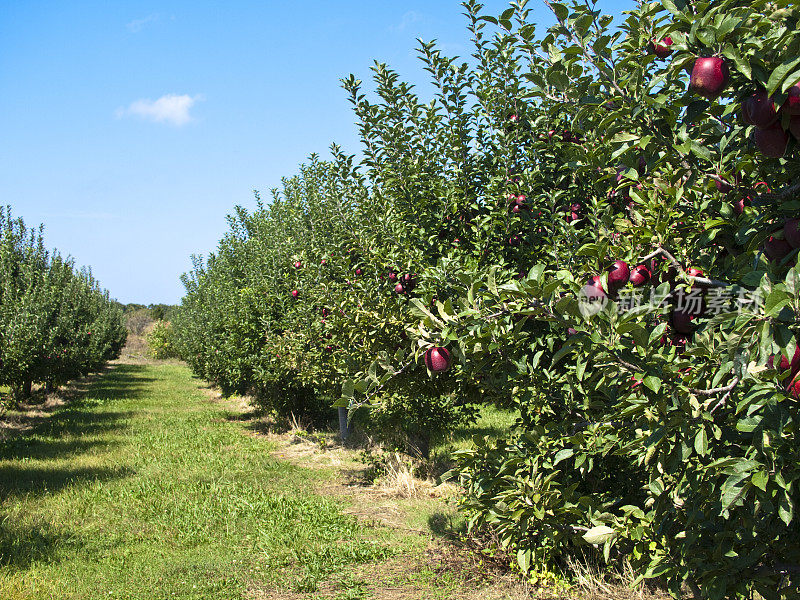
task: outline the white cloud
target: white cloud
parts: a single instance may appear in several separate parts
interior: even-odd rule
[[[141,31],[144,26],[150,23],[156,22],[160,20],[160,15],[156,14],[152,14],[148,16],[140,19],[136,19],[126,24],[126,28],[132,33],[137,33]]]
[[[156,100],[142,99],[133,102],[126,108],[119,108],[116,112],[117,119],[127,116],[135,116],[158,123],[166,123],[176,126],[181,126],[193,121],[189,111],[195,103],[203,99],[202,95],[191,96],[187,95],[166,94]]]
[[[390,27],[390,29],[394,31],[401,32],[405,31],[409,26],[424,20],[421,14],[415,11],[407,11],[403,16],[399,24]]]

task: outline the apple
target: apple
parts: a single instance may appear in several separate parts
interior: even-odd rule
[[[744,212],[745,204],[745,197],[740,197],[732,202],[731,205],[733,210],[736,215],[740,215]]]
[[[781,260],[792,251],[792,247],[786,240],[777,238],[771,235],[764,243],[764,252],[770,260],[777,262]]]
[[[294,299],[297,299],[299,296],[299,291],[296,289],[295,289],[291,291],[291,294]]]
[[[390,272],[388,276],[388,277],[391,282],[395,282],[397,279],[397,274],[394,272]]]
[[[800,115],[800,81],[787,90],[787,99],[782,106],[781,110],[792,116]]]
[[[394,288],[394,290],[397,294],[401,294],[401,295],[405,293],[405,289],[403,285],[401,283],[397,283]]]
[[[363,274],[363,270],[361,268],[357,268],[355,271],[355,275],[357,276],[361,276]]]
[[[651,273],[649,269],[644,265],[638,265],[632,269],[630,273],[629,280],[635,288],[645,284],[649,281],[651,277]]]
[[[712,100],[717,98],[728,85],[730,80],[730,74],[728,66],[724,59],[717,57],[699,57],[695,61],[691,71],[690,82],[690,88],[697,94],[707,99]]]
[[[754,140],[756,145],[760,152],[769,157],[775,158],[779,158],[783,156],[788,145],[789,137],[778,122],[767,128],[763,129],[756,129],[754,133]]]
[[[320,264],[322,265],[326,265],[327,262],[325,258],[321,259]]]
[[[800,140],[800,115],[795,115],[790,118],[789,125],[789,130],[791,134],[796,138],[794,139]]]
[[[509,237],[508,243],[509,245],[515,247],[519,246],[521,241],[521,237],[520,236],[515,234],[510,239]]]
[[[656,55],[658,58],[663,59],[667,58],[672,52],[672,49],[669,47],[674,43],[671,37],[667,36],[659,42],[652,41],[650,45],[652,53]]]
[[[424,361],[427,368],[434,373],[440,373],[448,370],[451,364],[451,356],[448,350],[442,347],[434,347],[426,351],[424,357]]]
[[[740,178],[737,174],[734,178],[734,183],[732,183],[727,179],[718,174],[718,178],[713,181],[718,190],[723,193],[727,193],[733,190],[735,186],[738,186],[740,182]]]
[[[629,280],[630,274],[630,270],[626,262],[621,260],[616,260],[608,272],[608,284],[612,289],[623,286]]]
[[[695,316],[685,311],[672,310],[672,326],[678,333],[685,334],[693,333]]]
[[[800,248],[800,219],[791,219],[786,221],[783,228],[784,234],[784,238],[792,248]]]
[[[800,377],[796,377],[791,381],[787,387],[787,391],[796,399],[800,398]]]
[[[603,302],[606,298],[606,292],[603,287],[601,276],[591,276],[584,287],[583,292],[587,299],[591,302]]]
[[[301,261],[297,261],[294,263],[294,267],[297,269],[299,269],[302,267],[302,263]]]
[[[767,93],[765,89],[759,89],[742,101],[742,109],[744,118],[746,122],[762,129],[767,128],[774,123],[778,118],[778,114],[774,103]]]

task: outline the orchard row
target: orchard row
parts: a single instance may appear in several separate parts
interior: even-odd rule
[[[432,43],[421,43],[418,51],[436,91],[432,101],[422,101],[389,67],[375,63],[374,102],[352,75],[343,81],[357,119],[362,145],[359,160],[333,145],[331,161],[313,159],[252,213],[237,207],[218,249],[183,279],[188,291],[174,324],[181,352],[198,374],[232,392],[249,393],[277,414],[327,418],[333,404],[348,407],[351,417],[388,442],[425,456],[430,443],[492,402],[519,410],[518,430],[457,454],[463,506],[472,528],[489,528],[523,572],[560,568],[577,552],[614,565],[632,563],[643,578],[661,578],[676,596],[685,585],[704,598],[787,597],[800,569],[796,507],[800,497],[800,408],[794,390],[800,293],[797,263],[800,168],[796,126],[800,56],[797,7],[789,1],[644,2],[617,24],[591,4],[546,2],[557,24],[540,32],[521,3],[496,16],[484,15],[476,1],[463,4],[474,45],[469,63],[447,57]],[[765,301],[712,313],[712,293],[759,296]],[[620,310],[626,292],[647,290],[671,301]],[[690,295],[701,299],[692,311],[680,303]]]
[[[126,338],[126,331],[122,321],[122,312],[87,270],[77,270],[70,259],[62,257],[58,252],[46,250],[41,231],[28,228],[21,219],[13,217],[9,208],[0,208],[0,385],[9,385],[17,398],[30,396],[33,384],[38,383],[52,389],[70,380],[97,370],[104,362],[117,356]]]

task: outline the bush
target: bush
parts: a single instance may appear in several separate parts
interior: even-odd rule
[[[271,406],[286,401],[284,394],[323,401],[331,397],[354,412],[371,407],[371,422],[386,432],[397,431],[417,450],[487,402],[520,408],[525,433],[461,453],[464,506],[474,527],[491,527],[525,572],[535,563],[563,564],[576,548],[606,562],[631,561],[643,577],[665,580],[676,597],[685,583],[705,598],[789,597],[798,575],[798,431],[800,272],[797,262],[798,160],[798,7],[787,3],[725,1],[710,3],[667,2],[638,5],[617,28],[594,5],[549,3],[558,23],[539,35],[523,5],[514,5],[498,17],[482,15],[476,2],[464,3],[474,43],[475,67],[444,57],[434,44],[421,43],[419,52],[438,92],[432,103],[423,102],[388,67],[374,65],[375,102],[353,76],[343,80],[359,123],[364,159],[359,163],[335,146],[330,163],[315,158],[252,214],[238,207],[218,251],[185,277],[187,292],[175,321],[179,348],[198,374],[233,392],[260,389]],[[432,347],[446,347],[455,360],[447,373],[429,372],[422,357]],[[782,108],[775,121],[767,98]],[[628,282],[630,266],[641,277]]]
[[[157,321],[146,337],[146,341],[148,345],[151,358],[160,359],[181,358],[175,345],[174,332],[171,323],[163,321]]]
[[[0,386],[9,385],[16,396],[29,396],[34,383],[46,383],[52,388],[96,370],[106,361],[117,357],[126,340],[121,311],[86,269],[77,270],[72,261],[45,249],[41,230],[29,230],[21,219],[14,219],[9,208],[0,208]]]

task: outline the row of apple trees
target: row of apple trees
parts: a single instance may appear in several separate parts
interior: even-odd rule
[[[521,413],[519,433],[461,452],[458,472],[471,527],[492,529],[523,571],[564,565],[575,551],[608,563],[631,562],[644,579],[661,579],[677,597],[686,588],[701,598],[790,597],[800,571],[798,517],[800,354],[798,348],[800,212],[800,43],[797,8],[790,0],[643,2],[616,24],[594,4],[546,2],[557,24],[539,33],[522,2],[495,17],[484,15],[476,1],[463,4],[475,47],[469,64],[446,57],[431,43],[418,49],[436,92],[427,103],[383,64],[374,65],[374,94],[352,77],[344,81],[359,124],[363,156],[357,161],[334,147],[330,163],[314,159],[253,213],[237,209],[219,249],[184,278],[188,291],[176,326],[182,352],[198,373],[231,391],[250,392],[276,411],[321,411],[335,402],[352,410],[371,408],[369,425],[397,430],[423,455],[432,436],[473,417],[480,402],[514,405]]]
[[[41,229],[31,229],[20,219],[13,216],[10,208],[0,208],[0,385],[9,386],[16,397],[22,398],[30,395],[34,383],[44,384],[50,390],[70,380],[97,370],[104,362],[117,356],[126,338],[122,312],[87,270],[75,268],[73,261],[45,248]]]

